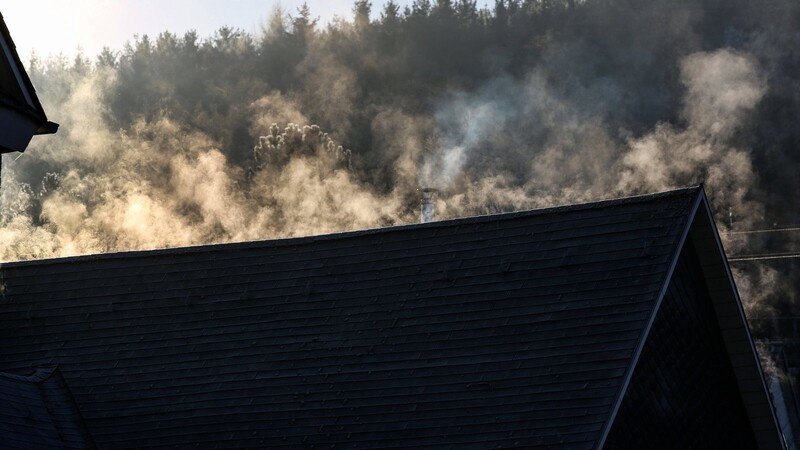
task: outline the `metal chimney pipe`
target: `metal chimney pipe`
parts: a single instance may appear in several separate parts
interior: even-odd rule
[[[422,189],[421,208],[421,223],[429,223],[435,221],[435,204],[436,198],[438,194],[438,190],[431,188]]]

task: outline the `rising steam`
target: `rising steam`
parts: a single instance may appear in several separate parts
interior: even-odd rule
[[[418,185],[440,188],[441,213],[448,217],[531,208],[611,196],[664,190],[705,181],[715,204],[742,216],[762,208],[747,197],[755,178],[748,152],[729,144],[733,136],[763,95],[765,85],[755,62],[745,54],[725,49],[710,53],[695,53],[680,61],[684,89],[683,126],[660,123],[650,132],[617,143],[600,115],[587,115],[578,101],[553,94],[536,71],[517,83],[506,77],[492,81],[473,94],[459,92],[442,101],[429,125],[432,130],[401,123],[426,120],[383,113],[400,130],[385,129],[377,122],[374,130],[385,133],[387,147],[402,134],[420,134],[414,138],[432,147],[399,144],[399,165],[393,175],[395,188],[383,195],[353,174],[353,155],[317,126],[277,125],[272,120],[304,118],[292,103],[275,94],[254,101],[247,107],[256,128],[262,128],[248,168],[230,163],[215,140],[200,130],[191,130],[167,116],[136,120],[129,131],[112,131],[104,120],[101,100],[115,73],[99,71],[79,80],[64,103],[48,105],[50,114],[64,123],[60,136],[38,141],[18,162],[8,161],[4,175],[1,259],[11,260],[273,238],[364,228],[414,221],[413,208],[404,203]],[[37,186],[20,182],[20,174],[33,166],[53,167]]]
[[[769,36],[759,34],[745,45],[743,37],[713,47],[694,45],[696,16],[675,14],[669,23],[658,22],[634,44],[612,40],[599,44],[589,39],[543,33],[520,45],[481,31],[499,25],[463,16],[469,24],[449,34],[472,33],[488,42],[479,57],[467,54],[459,67],[459,55],[442,49],[440,57],[427,57],[448,41],[443,37],[415,42],[419,30],[402,35],[387,15],[382,26],[357,27],[343,20],[320,33],[308,15],[287,20],[279,10],[259,43],[245,33],[225,29],[205,42],[190,34],[181,39],[165,33],[154,42],[142,38],[118,57],[106,52],[94,67],[85,61],[68,66],[62,61],[39,62],[31,71],[48,115],[63,125],[57,135],[37,138],[19,159],[4,158],[0,206],[0,260],[5,261],[297,236],[385,226],[418,221],[419,188],[437,188],[437,219],[541,207],[704,184],[720,217],[735,217],[738,228],[747,228],[763,221],[767,213],[759,177],[759,159],[753,149],[754,121],[774,87],[777,49]],[[751,312],[762,306],[776,272],[766,269],[736,275]],[[433,81],[422,87],[395,74],[409,67]],[[748,247],[743,235],[726,235],[726,248],[733,252]],[[597,4],[587,2],[572,14],[595,18]],[[522,65],[496,48],[536,57]],[[434,9],[425,14],[442,29],[450,25]],[[475,72],[468,81],[452,81],[469,69]],[[501,17],[497,11],[483,16],[489,22]],[[599,46],[607,52],[603,58],[593,57]],[[615,29],[597,18],[601,30]],[[637,10],[643,18],[661,16]]]

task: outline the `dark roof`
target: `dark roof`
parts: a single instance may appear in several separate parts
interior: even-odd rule
[[[22,376],[0,373],[0,436],[2,436],[2,447],[8,449],[20,449],[91,448],[93,444],[63,377],[55,366],[40,368],[28,376]]]
[[[59,125],[48,120],[29,77],[20,59],[2,14],[0,14],[0,153],[7,151],[24,151],[32,135],[51,134],[57,131]]]
[[[267,446],[428,447],[454,446],[594,448],[607,433],[691,222],[704,194],[692,188],[665,193],[557,208],[314,237],[14,263],[0,267],[5,294],[0,299],[0,370],[19,371],[44,362],[59,363],[99,448],[130,448],[203,442],[203,446]]]

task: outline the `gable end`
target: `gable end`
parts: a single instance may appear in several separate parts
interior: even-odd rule
[[[762,449],[786,449],[777,421],[754,344],[748,328],[745,315],[713,218],[705,193],[702,189],[698,193],[696,205],[690,215],[682,240],[676,250],[672,265],[652,313],[650,321],[643,333],[637,352],[634,356],[626,379],[598,446],[604,448],[629,388],[630,382],[638,366],[641,355],[674,277],[677,264],[685,247],[691,248],[697,259],[697,270],[703,284],[700,288],[707,292],[722,341],[723,351],[727,354],[737,387],[758,447]]]
[[[786,447],[782,440],[774,410],[763,375],[761,364],[746,320],[746,316],[713,219],[708,201],[703,195],[701,207],[697,212],[690,229],[690,237],[697,251],[698,257],[727,351],[730,358],[739,388],[760,448],[765,449],[769,448],[782,449]]]
[[[722,338],[713,307],[702,278],[702,272],[691,240],[687,240],[629,386],[604,448],[608,450],[618,450],[632,448],[669,449],[734,448],[753,449],[758,448]]]

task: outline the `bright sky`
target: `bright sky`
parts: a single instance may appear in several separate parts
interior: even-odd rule
[[[209,36],[222,26],[227,25],[255,33],[269,16],[276,1],[272,0],[0,0],[0,9],[23,61],[28,61],[33,49],[40,58],[61,53],[72,58],[80,47],[92,60],[104,46],[120,50],[135,34],[155,36],[165,30],[181,35],[193,28],[203,37]],[[325,23],[337,16],[351,18],[353,0],[308,0],[313,15]],[[281,0],[281,4],[290,14],[295,14],[304,0]],[[373,15],[377,16],[383,5],[384,0],[372,0]],[[413,0],[399,0],[400,7],[410,4]],[[479,6],[488,2],[480,1]]]

